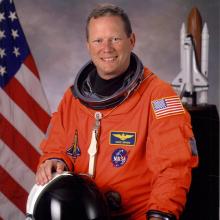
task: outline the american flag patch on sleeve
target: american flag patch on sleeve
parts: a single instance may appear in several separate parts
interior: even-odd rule
[[[182,114],[185,112],[182,104],[179,98],[180,97],[174,96],[170,97],[168,97],[152,101],[152,107],[154,112],[157,119],[164,117],[165,117],[178,114]]]

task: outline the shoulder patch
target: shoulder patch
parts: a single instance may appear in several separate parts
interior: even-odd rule
[[[173,96],[169,97],[165,97],[157,100],[153,100],[152,103],[152,108],[155,115],[156,119],[159,119],[163,117],[167,117],[172,115],[183,114],[185,113],[185,111],[181,102],[180,98],[177,96]]]

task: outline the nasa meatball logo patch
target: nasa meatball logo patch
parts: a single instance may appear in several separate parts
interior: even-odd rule
[[[112,159],[113,166],[118,168],[119,167],[123,166],[126,162],[128,158],[128,154],[126,150],[122,148],[119,148],[115,150],[112,154],[111,161]]]

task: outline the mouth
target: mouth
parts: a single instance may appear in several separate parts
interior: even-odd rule
[[[102,57],[101,60],[105,62],[114,62],[117,58],[117,56],[113,57]]]

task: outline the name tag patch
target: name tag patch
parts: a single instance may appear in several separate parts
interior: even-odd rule
[[[110,144],[113,145],[119,145],[134,146],[136,142],[136,133],[134,132],[115,131],[112,131],[110,134]]]

